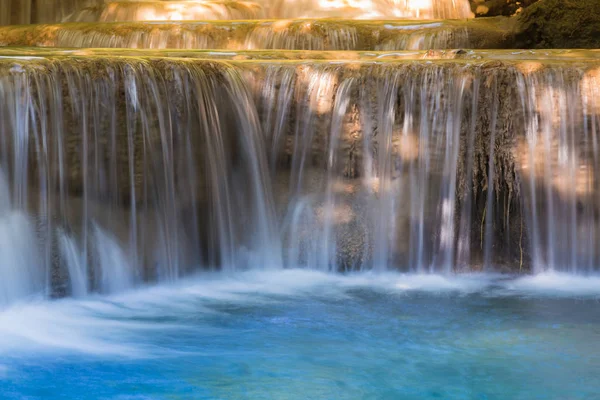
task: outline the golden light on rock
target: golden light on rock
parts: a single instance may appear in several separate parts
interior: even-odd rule
[[[413,134],[401,134],[397,146],[397,151],[401,158],[402,162],[408,162],[416,160],[419,156],[419,140],[417,136]]]
[[[366,179],[365,180],[365,186],[373,192],[373,193],[378,194],[380,189],[380,178],[378,177],[371,177]]]
[[[590,166],[583,164],[573,171],[569,168],[557,169],[555,174],[552,179],[552,185],[555,190],[564,197],[570,197],[586,195],[592,193],[593,189],[594,175],[594,171]]]
[[[330,113],[333,108],[335,94],[338,82],[338,76],[332,71],[322,70],[305,65],[297,69],[298,78],[300,83],[308,89],[307,92],[309,96],[309,103],[312,110],[319,114],[323,114]]]
[[[475,12],[479,15],[484,15],[488,13],[490,8],[484,5],[478,5]]]
[[[583,161],[562,165],[559,161],[559,146],[558,142],[555,138],[549,143],[540,138],[534,144],[530,144],[524,139],[520,139],[515,149],[515,153],[516,159],[526,182],[532,182],[538,186],[543,186],[550,185],[554,191],[566,198],[570,198],[589,194],[593,192],[595,175],[592,167]]]
[[[519,63],[515,66],[519,71],[525,75],[528,75],[539,71],[543,69],[544,67],[542,63],[540,62],[536,62],[530,61],[532,62],[525,62]]]
[[[339,181],[335,181],[332,185],[332,189],[337,193],[346,194],[354,194],[357,190],[356,184],[355,184],[340,180],[337,180]]]
[[[600,68],[596,68],[586,72],[581,82],[581,88],[583,96],[585,111],[589,114],[593,114],[600,115]]]
[[[274,22],[271,24],[271,28],[273,32],[284,32],[289,29],[290,26],[292,25],[293,21],[288,19],[281,19],[283,20],[278,20]]]
[[[567,118],[567,110],[568,98],[565,86],[557,85],[553,85],[552,82],[540,81],[540,76],[534,72],[525,78],[530,80],[529,86],[537,88],[532,93],[532,97],[526,100],[531,103],[527,106],[536,111],[537,116],[530,116],[530,122],[538,126],[537,130],[544,131],[545,136],[554,136],[556,130],[560,129],[561,122],[563,118]],[[535,132],[536,136],[541,133]]]
[[[523,173],[528,175],[532,174],[536,178],[540,178],[544,176],[546,165],[547,162],[551,162],[551,155],[544,144],[541,139],[537,140],[535,144],[531,145],[525,138],[520,138],[518,141],[514,151],[515,158]]]
[[[321,223],[346,224],[351,222],[355,218],[355,214],[350,205],[346,204],[341,204],[339,205],[323,206],[316,209],[317,220]]]
[[[238,50],[243,49],[246,47],[243,42],[242,44],[240,41],[233,39],[231,39],[227,41],[226,48],[228,50]]]

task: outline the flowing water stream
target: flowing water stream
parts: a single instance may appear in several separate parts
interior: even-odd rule
[[[600,229],[600,53],[596,50],[501,50],[509,34],[503,21],[459,20],[471,16],[468,1],[447,0],[315,1],[72,1],[53,9],[54,1],[8,2],[0,14],[0,140],[0,389],[4,398],[211,398],[390,398],[591,399],[600,390],[599,369]]]

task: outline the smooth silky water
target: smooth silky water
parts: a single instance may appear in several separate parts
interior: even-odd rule
[[[507,29],[504,21],[472,20],[467,0],[195,1],[0,1],[0,24],[48,23],[0,27],[0,46],[23,46],[0,49],[0,399],[600,399],[600,178],[600,58],[597,51],[505,51],[459,49],[504,47]]]
[[[0,382],[3,398],[90,399],[462,399],[594,399],[599,390],[600,348],[596,345],[600,334],[600,278],[547,275],[523,278],[487,275],[468,275],[448,278],[434,275],[366,274],[334,275],[302,270],[275,272],[250,272],[233,275],[216,274],[196,276],[178,284],[146,288],[117,296],[18,304],[0,313]]]

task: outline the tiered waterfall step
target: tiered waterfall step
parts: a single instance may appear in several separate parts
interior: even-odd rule
[[[0,115],[11,116],[0,120],[0,177],[4,172],[17,209],[28,209],[44,229],[45,261],[56,285],[74,270],[89,272],[97,290],[114,291],[101,280],[103,271],[68,254],[127,254],[127,281],[174,278],[201,265],[233,267],[247,263],[337,270],[388,266],[419,271],[442,271],[498,265],[522,269],[532,265],[600,266],[600,208],[596,199],[600,189],[600,156],[600,52],[492,50],[513,47],[515,30],[511,19],[428,20],[466,16],[465,2],[433,0],[423,9],[423,2],[387,0],[300,1],[91,1],[62,20],[87,22],[0,27],[0,56]],[[359,20],[385,17],[415,18],[404,20]],[[344,15],[349,19],[314,19]]]
[[[341,17],[355,19],[379,19],[384,18],[421,19],[465,19],[473,16],[467,0],[432,0],[424,2],[420,0],[301,0],[117,0],[0,0],[0,24],[6,24],[85,21],[162,20],[208,19],[251,18],[263,17],[270,18],[314,18]]]
[[[336,243],[322,262],[330,266],[371,266],[379,256],[398,266],[443,269],[482,262],[514,265],[519,260],[543,256],[527,254],[527,240],[537,241],[559,261],[591,262],[600,259],[600,250],[586,238],[600,233],[595,195],[600,192],[599,161],[595,148],[600,130],[600,60],[598,51],[494,52],[490,51],[392,52],[254,52],[106,50],[9,49],[0,52],[0,71],[4,96],[3,112],[14,116],[1,122],[2,141],[30,150],[13,155],[29,166],[29,183],[37,188],[44,182],[72,197],[68,204],[86,204],[88,217],[104,222],[103,228],[124,238],[144,226],[127,226],[132,217],[111,219],[106,216],[140,212],[176,219],[166,229],[184,229],[179,237],[189,237],[184,215],[191,209],[200,220],[211,220],[211,213],[224,216],[219,204],[226,191],[244,192],[250,207],[272,197],[287,230],[282,239],[297,263],[312,252],[314,232],[328,232],[318,243]],[[71,205],[68,219],[78,226],[77,207]],[[259,224],[258,211],[247,209],[244,215]],[[271,170],[271,179],[257,172],[264,167]],[[35,121],[32,132],[24,134],[28,121]],[[302,215],[302,225],[288,222]],[[176,193],[174,199],[163,198],[165,193]]]
[[[235,21],[155,22],[89,23],[13,26],[0,27],[0,45],[4,46],[136,48],[219,49],[239,50],[244,49],[338,50],[411,50],[477,48],[511,48],[513,38],[509,20],[501,18],[457,21],[430,21],[392,20],[370,21],[342,20],[258,20]]]
[[[453,60],[457,62],[461,60],[482,62],[497,61],[505,61],[507,65],[520,65],[525,66],[538,65],[535,63],[551,64],[559,62],[567,62],[571,65],[593,62],[600,59],[600,50],[565,50],[561,49],[549,50],[468,50],[461,49],[400,51],[357,51],[305,50],[238,50],[234,51],[224,50],[196,49],[152,49],[118,48],[71,48],[49,47],[0,47],[0,57],[19,59],[26,59],[30,57],[43,58],[73,58],[91,56],[130,57],[151,59],[156,58],[189,58],[203,60],[232,60],[236,61],[253,60],[271,61],[275,64],[286,61],[325,62],[336,64],[340,61],[355,61],[360,63],[398,61],[406,61],[419,62],[425,60]]]

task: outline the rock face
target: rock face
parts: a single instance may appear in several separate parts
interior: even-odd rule
[[[517,47],[526,48],[600,48],[600,2],[596,0],[540,0],[524,11],[518,16],[517,29]]]
[[[471,8],[476,17],[510,16],[512,16],[521,12],[527,7],[538,1],[539,0],[470,0]]]
[[[493,17],[500,16],[511,17],[511,22],[507,21],[505,26],[508,31],[512,31],[511,38],[512,42],[508,47],[527,49],[535,49],[542,48],[546,49],[559,48],[571,49],[580,48],[592,49],[600,47],[600,2],[593,0],[471,0],[471,8],[477,17]]]

